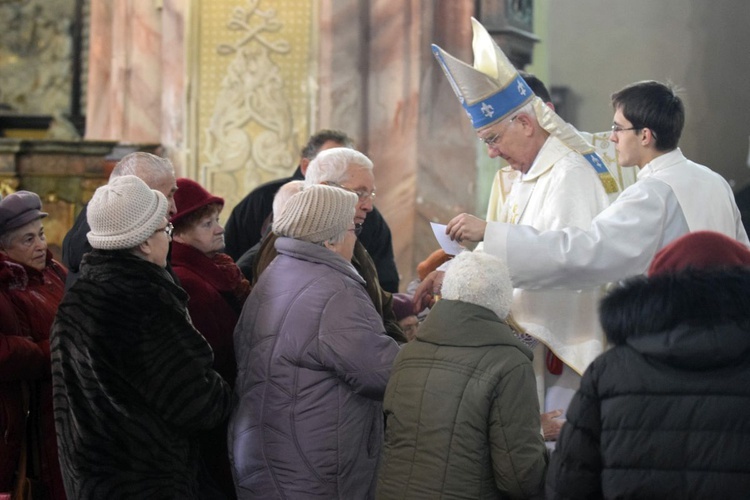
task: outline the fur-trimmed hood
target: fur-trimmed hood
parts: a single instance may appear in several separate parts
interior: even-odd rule
[[[635,278],[610,293],[600,304],[600,321],[609,341],[615,345],[628,345],[645,355],[667,363],[684,367],[707,368],[733,363],[750,355],[750,269],[734,268],[721,270],[701,271],[688,269],[677,273],[648,278],[642,277]]]

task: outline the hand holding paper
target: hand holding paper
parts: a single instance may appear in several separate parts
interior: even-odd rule
[[[442,249],[449,255],[456,255],[467,249],[451,239],[446,233],[446,225],[430,222],[435,236]]]

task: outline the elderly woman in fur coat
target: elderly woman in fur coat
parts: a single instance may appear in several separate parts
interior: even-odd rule
[[[601,323],[613,347],[596,359],[584,375],[581,386],[572,403],[551,463],[547,483],[547,498],[585,499],[590,498],[645,499],[698,498],[741,499],[750,494],[750,277],[750,251],[741,244],[716,232],[695,232],[678,239],[658,252],[649,270],[649,278],[637,277],[607,296],[600,306]]]
[[[514,334],[507,322],[512,296],[512,288],[506,265],[496,257],[478,252],[464,252],[456,257],[446,274],[442,287],[442,299],[437,302],[416,334],[416,339],[403,347],[397,359],[385,394],[384,405],[386,428],[384,449],[377,487],[377,498],[433,499],[438,498],[466,499],[537,498],[541,496],[547,461],[547,453],[542,434],[535,378],[531,361],[534,355]]]
[[[209,497],[201,475],[196,436],[200,432],[214,427],[229,415],[232,391],[214,368],[211,347],[192,325],[186,307],[188,297],[165,270],[172,229],[166,218],[168,203],[163,193],[149,188],[140,178],[128,175],[115,178],[97,190],[88,206],[87,219],[91,229],[87,237],[94,250],[84,257],[80,276],[61,302],[52,330],[52,365],[55,417],[65,487],[69,498],[169,498],[192,499]]]

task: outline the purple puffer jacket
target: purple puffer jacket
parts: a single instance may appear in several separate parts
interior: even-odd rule
[[[324,498],[359,499],[370,498],[374,495],[375,474],[383,438],[382,399],[398,346],[385,333],[383,324],[364,288],[364,282],[351,265],[338,255],[322,246],[287,238],[279,238],[275,244],[279,255],[263,273],[247,301],[234,333],[238,372],[235,390],[239,400],[230,421],[228,440],[237,493],[240,498]]]

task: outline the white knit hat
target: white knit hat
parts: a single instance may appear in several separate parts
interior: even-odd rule
[[[98,188],[87,207],[87,220],[91,229],[87,234],[88,241],[93,248],[106,250],[127,249],[133,248],[144,242],[164,224],[168,209],[168,203],[165,196],[159,191],[150,189],[144,181],[134,175],[126,175],[112,179],[109,183]]]
[[[334,238],[350,227],[353,223],[358,198],[356,194],[337,187],[322,185],[313,185],[306,188],[289,198],[281,211],[281,215],[273,222],[273,230],[275,234],[314,243],[321,243]]]
[[[442,298],[461,301],[481,306],[491,310],[501,319],[506,319],[510,311],[513,291],[512,284],[506,264],[500,259],[492,255],[481,252],[475,252],[465,251],[456,256],[452,261],[445,275],[441,290]]]

